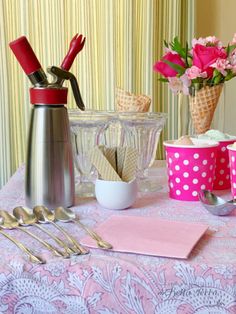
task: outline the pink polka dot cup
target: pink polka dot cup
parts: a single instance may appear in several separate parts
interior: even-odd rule
[[[228,145],[227,147],[229,155],[230,175],[231,187],[231,191],[233,198],[236,198],[236,148],[231,144],[232,145]]]
[[[203,189],[206,189],[212,191],[215,172],[217,148],[219,143],[211,140],[207,140],[192,138],[193,145],[178,145],[174,144],[174,141],[165,141],[164,144],[166,152],[166,156],[168,175],[169,194],[171,198],[186,201],[198,201],[198,192]]]
[[[216,163],[215,176],[213,185],[213,189],[215,190],[219,190],[230,189],[231,185],[230,178],[229,154],[227,148],[227,146],[235,142],[236,140],[236,139],[230,139],[226,140],[219,140],[219,145],[217,148],[217,154]]]

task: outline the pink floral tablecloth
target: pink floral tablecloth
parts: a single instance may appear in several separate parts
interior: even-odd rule
[[[0,313],[65,313],[69,314],[84,313],[116,314],[121,313],[195,314],[216,313],[220,314],[229,313],[236,313],[236,212],[227,217],[217,217],[210,214],[197,202],[184,202],[172,200],[168,197],[166,173],[164,168],[154,169],[155,178],[164,186],[160,192],[140,195],[133,208],[123,211],[112,211],[101,208],[94,199],[77,199],[74,209],[88,226],[94,227],[112,215],[125,215],[146,216],[178,221],[200,222],[209,225],[209,230],[203,237],[194,249],[188,260],[181,260],[132,254],[128,254],[91,249],[89,255],[75,256],[70,259],[61,259],[48,254],[39,244],[19,230],[6,231],[16,237],[31,248],[37,253],[42,255],[48,260],[45,265],[32,265],[15,246],[6,239],[0,235]],[[0,207],[11,211],[15,206],[24,204],[24,167],[22,166],[0,192]],[[86,234],[75,224],[63,225],[79,240]],[[49,238],[33,227],[28,228],[50,242]],[[226,198],[231,196],[228,190],[219,193]],[[47,228],[57,234],[53,226],[48,225]]]

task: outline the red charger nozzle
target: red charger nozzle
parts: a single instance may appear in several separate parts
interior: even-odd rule
[[[9,45],[21,66],[26,74],[29,75],[41,69],[41,65],[38,60],[30,44],[25,36],[22,36],[17,39],[11,42],[10,43]]]

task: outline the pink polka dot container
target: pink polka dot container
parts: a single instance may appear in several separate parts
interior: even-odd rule
[[[230,189],[231,185],[230,177],[230,173],[229,154],[227,148],[228,145],[233,144],[236,140],[236,139],[229,139],[227,140],[219,140],[219,145],[217,148],[217,153],[216,166],[213,187],[214,190],[221,190]]]
[[[191,139],[194,145],[178,145],[174,144],[174,141],[165,141],[164,145],[166,153],[166,157],[168,176],[169,196],[173,199],[185,201],[198,201],[198,191],[206,189],[212,191],[213,189],[213,184],[215,173],[217,150],[219,143],[211,140],[192,138]]]
[[[231,189],[232,197],[235,198],[236,198],[236,148],[231,144],[232,145],[228,145],[227,147],[229,155],[230,175]]]

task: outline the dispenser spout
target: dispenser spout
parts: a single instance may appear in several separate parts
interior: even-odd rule
[[[56,80],[57,82],[57,79],[68,80],[69,80],[71,85],[74,97],[77,105],[81,110],[85,110],[85,106],[83,102],[78,84],[76,77],[70,72],[64,70],[60,68],[55,66],[52,66],[47,68],[47,71],[56,78]]]

